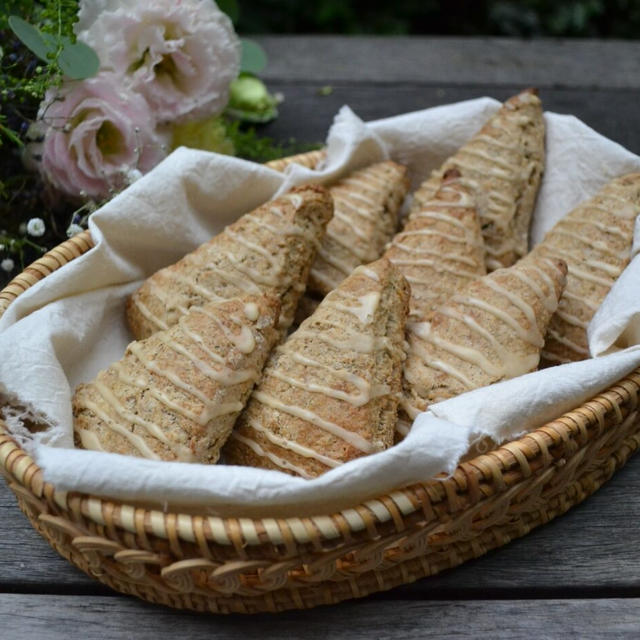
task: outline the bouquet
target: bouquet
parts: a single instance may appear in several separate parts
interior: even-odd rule
[[[9,2],[9,14],[0,18],[3,47],[0,51],[0,145],[7,145],[0,172],[0,279],[5,281],[29,260],[86,227],[89,213],[158,164],[173,149],[181,145],[264,160],[284,154],[282,148],[258,138],[253,129],[242,128],[244,122],[265,122],[276,117],[281,96],[271,95],[257,75],[264,67],[267,58],[257,43],[238,38],[231,20],[237,16],[237,6],[228,0],[218,5],[212,0],[155,0],[151,2],[117,0],[45,0],[41,2]]]

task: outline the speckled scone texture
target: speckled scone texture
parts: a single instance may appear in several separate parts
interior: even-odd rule
[[[529,224],[544,167],[544,122],[541,102],[533,90],[527,90],[507,100],[502,107],[467,144],[462,147],[425,181],[415,193],[413,207],[419,208],[432,197],[439,187],[442,176],[450,168],[457,167],[469,185],[475,189],[487,253],[486,257],[488,271],[510,265],[527,253]]]
[[[464,392],[527,373],[537,368],[548,322],[556,309],[566,279],[566,264],[559,259],[537,259],[528,257],[509,268],[501,269],[472,282],[432,313],[430,321],[414,326],[408,334],[409,353],[405,364],[403,410],[410,420],[433,403],[453,397]],[[399,431],[403,431],[407,424],[406,416],[399,424]]]
[[[319,150],[303,153],[274,160],[264,163],[270,168],[282,172],[290,165],[295,163],[308,168],[314,169],[326,158],[326,153],[323,149]]]
[[[278,297],[281,302],[280,330],[284,333],[293,320],[299,298],[305,288],[310,267],[319,241],[333,212],[333,202],[327,190],[319,186],[296,187],[280,198],[266,203],[254,211],[243,216],[211,240],[186,256],[175,264],[159,271],[148,279],[129,300],[127,306],[127,318],[134,337],[140,339],[172,326],[190,309],[217,300],[228,299],[245,294],[265,294]]]
[[[364,168],[351,173],[329,188],[334,201],[334,216],[327,226],[326,234],[322,240],[309,277],[308,291],[321,297],[338,286],[357,266],[375,261],[379,258],[396,231],[398,223],[398,214],[409,186],[406,167],[391,161],[384,161]]]
[[[551,320],[542,357],[544,366],[589,358],[586,328],[593,316],[617,278],[629,262],[636,216],[640,213],[640,172],[617,178],[607,184],[591,199],[579,205],[556,224],[539,245],[532,250],[533,255],[563,258],[568,264],[567,284],[557,312]]]
[[[461,287],[486,273],[484,245],[472,189],[461,180],[459,170],[451,169],[445,174],[441,187],[430,200],[411,212],[402,231],[396,235],[384,256],[393,262],[411,285],[411,299],[410,320],[423,321],[432,309],[446,300]]]
[[[326,296],[313,315],[271,355],[261,382],[254,392],[223,452],[227,462],[280,470],[294,475],[313,477],[352,459],[382,450],[392,445],[401,385],[402,363],[404,359],[404,331],[409,301],[409,286],[390,261],[382,259],[369,265],[359,267],[335,290]]]
[[[85,448],[157,459],[212,463],[218,459],[220,450],[261,371],[268,354],[280,335],[276,328],[280,305],[276,298],[248,296],[225,301],[207,304],[186,314],[170,329],[158,332],[146,340],[130,344],[123,358],[100,373],[93,382],[79,386],[73,399],[74,427],[76,444]]]

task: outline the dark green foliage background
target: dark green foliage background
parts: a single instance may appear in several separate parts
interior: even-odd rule
[[[307,33],[384,34],[495,35],[516,36],[640,38],[640,0],[448,0],[444,2],[433,0],[281,0],[239,0],[239,20],[236,26],[239,33]]]

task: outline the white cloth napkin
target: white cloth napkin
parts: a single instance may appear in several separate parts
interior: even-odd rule
[[[43,469],[45,478],[60,489],[75,490],[156,506],[224,515],[296,515],[325,513],[455,468],[457,461],[476,437],[486,433],[500,441],[539,426],[588,399],[640,365],[640,328],[640,257],[635,258],[614,287],[590,326],[590,347],[595,359],[545,370],[459,396],[420,415],[406,440],[389,450],[348,463],[313,480],[294,478],[278,472],[232,466],[158,462],[111,454],[72,449],[71,390],[121,356],[130,338],[124,319],[124,301],[142,279],[201,244],[235,218],[295,184],[310,181],[322,182],[387,156],[409,165],[414,186],[471,136],[500,105],[495,100],[484,98],[364,123],[345,106],[337,116],[328,136],[328,158],[320,172],[292,165],[284,176],[263,166],[217,154],[180,149],[93,215],[89,225],[97,246],[25,292],[0,319],[0,390],[15,406],[4,414],[14,433]],[[573,117],[547,113],[547,167],[531,228],[534,244],[563,215],[613,177],[640,169],[640,158],[604,138]],[[31,434],[21,425],[24,417],[47,424],[47,429]],[[640,232],[636,229],[635,253],[640,247]]]

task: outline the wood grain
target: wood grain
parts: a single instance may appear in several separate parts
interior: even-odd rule
[[[262,639],[303,638],[307,640],[322,640],[328,638],[356,640],[439,639],[497,637],[519,640],[563,638],[636,638],[640,624],[640,599],[562,600],[523,600],[457,602],[453,601],[383,603],[367,601],[349,603],[317,610],[315,615],[303,611],[282,613],[277,615],[262,614],[248,617],[199,615],[164,609],[127,598],[1,595],[0,600],[0,621],[4,640],[21,640],[29,638],[100,640],[109,639],[163,640],[186,637],[190,640],[236,640],[242,637]]]
[[[509,38],[463,37],[349,37],[314,35],[263,36],[255,38],[265,47],[270,63],[260,75],[268,81],[283,80],[306,83],[310,79],[327,84],[334,82],[399,84],[406,83],[510,85],[548,87],[573,87],[595,89],[636,89],[640,87],[640,75],[637,70],[638,43],[618,40],[576,40],[546,39],[524,40]]]
[[[315,79],[295,82],[281,80],[269,82],[269,90],[284,94],[284,102],[279,106],[280,118],[259,129],[259,133],[287,142],[292,136],[299,142],[323,143],[334,117],[343,105],[348,105],[363,120],[379,119],[426,108],[486,96],[490,96],[502,101],[526,87],[528,83],[522,82],[505,85],[469,84],[456,86],[448,82],[433,84],[399,83],[391,85],[368,82],[331,82],[332,94],[321,96],[319,92],[325,83]],[[572,114],[603,135],[617,142],[633,152],[640,154],[640,126],[637,127],[636,90],[608,90],[545,88],[539,92],[545,110],[565,114]]]

